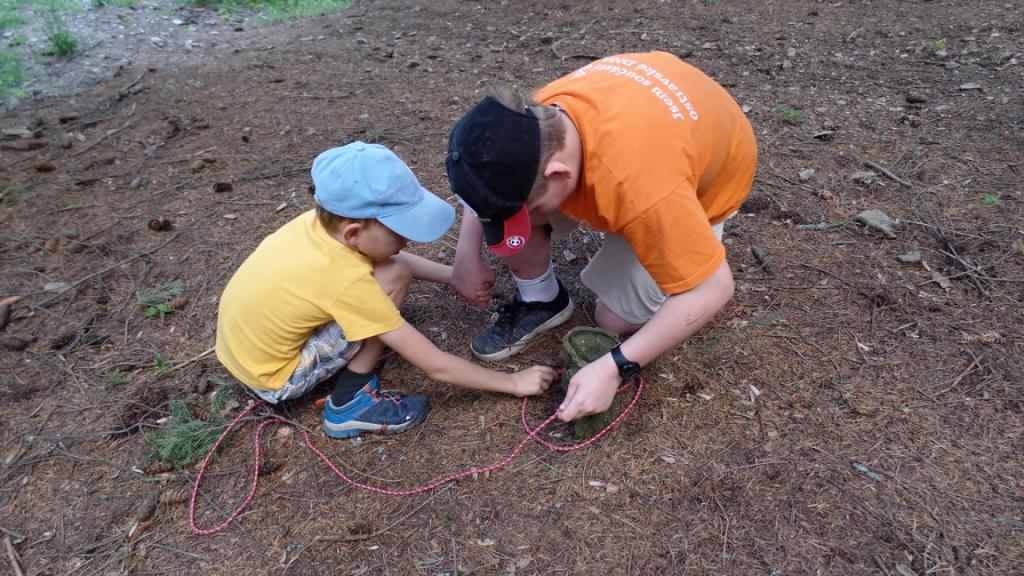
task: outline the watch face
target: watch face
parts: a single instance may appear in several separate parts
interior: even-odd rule
[[[635,377],[640,373],[641,369],[639,365],[635,363],[631,362],[627,362],[624,366],[620,367],[620,374],[626,379],[631,379]]]

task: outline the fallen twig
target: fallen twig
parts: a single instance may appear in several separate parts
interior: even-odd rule
[[[864,165],[879,172],[884,176],[896,182],[909,189],[914,187],[912,183],[895,175],[893,172],[870,160],[865,160]]]
[[[209,355],[215,350],[215,347],[211,347],[203,352],[189,359],[175,365],[169,368],[162,373],[167,374],[188,366]]]
[[[5,534],[4,539],[5,548],[13,570],[16,576],[24,576],[20,563],[9,534]]]
[[[134,123],[134,119],[133,119],[126,122],[125,124],[118,128],[107,131],[104,136],[87,146],[76,152],[73,156],[77,157],[80,156],[106,140],[110,137],[128,128]]]
[[[157,246],[150,250],[139,253],[107,267],[87,275],[65,287],[49,298],[30,306],[33,309],[40,308],[53,301],[85,282],[93,278],[104,274],[140,258],[148,256],[158,251],[176,239],[184,232],[189,229],[192,225],[186,225],[178,230],[175,234]]]

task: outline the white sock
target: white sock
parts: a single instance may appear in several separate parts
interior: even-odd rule
[[[520,297],[525,302],[548,302],[552,301],[557,297],[559,290],[558,282],[553,272],[553,263],[549,263],[548,269],[538,278],[526,280],[513,276],[517,285]]]

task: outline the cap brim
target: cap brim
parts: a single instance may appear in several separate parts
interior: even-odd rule
[[[424,188],[421,200],[411,208],[398,214],[378,217],[379,221],[393,231],[407,239],[416,242],[431,242],[437,240],[447,232],[454,222],[455,216],[455,209],[445,201]]]
[[[501,223],[483,223],[486,241],[488,242],[488,249],[497,256],[504,257],[518,253],[526,244],[529,239],[532,226],[528,208],[524,204],[519,211]]]

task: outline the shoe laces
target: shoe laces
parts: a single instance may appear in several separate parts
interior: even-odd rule
[[[375,402],[386,401],[392,401],[397,405],[401,403],[402,397],[400,394],[388,391],[382,391],[378,390],[373,392],[373,399]]]

